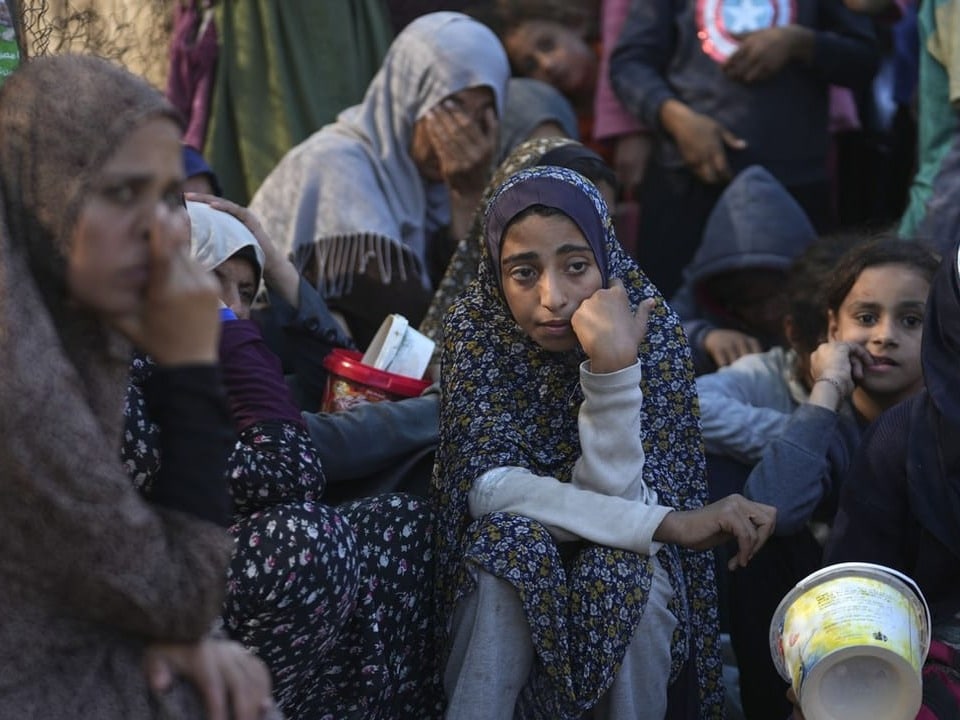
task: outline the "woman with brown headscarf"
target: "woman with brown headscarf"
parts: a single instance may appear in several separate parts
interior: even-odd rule
[[[232,545],[223,527],[230,521],[230,503],[222,472],[232,440],[217,369],[217,288],[188,255],[189,229],[181,198],[180,128],[172,108],[146,83],[101,59],[61,56],[33,60],[11,75],[0,91],[0,518],[0,705],[4,717],[123,719],[165,717],[254,720],[270,709],[269,679],[262,665],[239,646],[205,638],[220,610]],[[162,368],[150,392],[157,417],[165,419],[161,477],[147,493],[138,494],[118,458],[131,343],[154,356]]]

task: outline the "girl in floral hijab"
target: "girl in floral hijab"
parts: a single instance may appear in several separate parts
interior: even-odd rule
[[[540,163],[541,158],[553,149],[576,143],[573,139],[562,137],[548,137],[525,141],[513,149],[509,155],[497,169],[484,191],[480,207],[474,216],[468,235],[459,241],[445,272],[433,295],[430,305],[419,327],[420,331],[435,341],[439,347],[442,343],[442,320],[445,313],[476,275],[480,262],[480,250],[483,240],[483,209],[497,189],[510,177],[519,171]]]
[[[507,179],[521,170],[537,165],[554,165],[576,170],[594,183],[604,193],[605,186],[611,196],[616,193],[617,181],[615,174],[598,155],[578,141],[567,137],[545,137],[528,140],[517,145],[496,171],[485,190],[467,236],[458,243],[444,275],[437,288],[419,330],[435,341],[437,361],[442,345],[442,320],[444,314],[475,277],[480,264],[484,225],[484,209],[493,195]]]
[[[486,210],[485,241],[479,276],[445,318],[442,369],[441,441],[433,486],[438,509],[439,602],[450,717],[580,718],[591,709],[600,717],[720,717],[723,713],[713,555],[661,544],[672,541],[700,550],[735,535],[740,543],[739,563],[746,563],[772,530],[772,510],[735,496],[706,508],[702,445],[689,351],[678,321],[653,286],[615,240],[610,216],[597,190],[577,173],[556,167],[535,167],[516,174],[499,189]],[[567,219],[564,243],[556,248],[567,275],[595,274],[598,290],[573,308],[556,309],[550,322],[530,324],[508,290],[514,283],[535,285],[553,260],[531,259],[535,253],[500,254],[513,232],[531,217],[531,206],[539,220]],[[600,367],[598,345],[583,338],[608,306],[635,322],[639,361],[617,368]]]

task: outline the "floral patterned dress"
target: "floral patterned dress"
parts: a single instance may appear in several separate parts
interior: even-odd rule
[[[228,574],[223,624],[230,635],[255,651],[270,666],[277,702],[288,717],[303,720],[341,720],[345,718],[432,718],[441,715],[440,696],[431,629],[433,515],[425,503],[409,495],[384,495],[330,508],[321,502],[325,480],[306,430],[294,422],[262,421],[242,430],[228,464],[236,521],[231,530],[236,546]],[[138,357],[135,361],[126,409],[127,426],[121,455],[136,485],[146,487],[159,465],[159,428],[148,418],[140,385],[150,369],[150,362]]]

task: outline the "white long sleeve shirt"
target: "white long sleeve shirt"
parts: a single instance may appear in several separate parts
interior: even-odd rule
[[[643,482],[644,453],[641,436],[641,410],[643,397],[640,387],[641,367],[639,362],[615,373],[595,374],[589,371],[588,360],[580,366],[580,379],[585,398],[579,410],[578,427],[582,454],[575,464],[571,483],[564,483],[552,477],[535,475],[523,467],[499,467],[488,471],[474,481],[468,497],[470,515],[475,519],[494,512],[513,512],[545,524],[558,542],[582,539],[602,545],[645,554],[655,554],[662,544],[653,542],[653,534],[671,508],[659,505],[656,492]]]

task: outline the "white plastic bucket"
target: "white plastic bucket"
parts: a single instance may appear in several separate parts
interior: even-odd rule
[[[791,684],[807,720],[913,720],[921,705],[921,670],[929,649],[931,626],[929,607],[914,580],[895,570],[871,563],[842,563],[823,568],[798,583],[780,602],[770,625],[770,650],[779,674]]]

